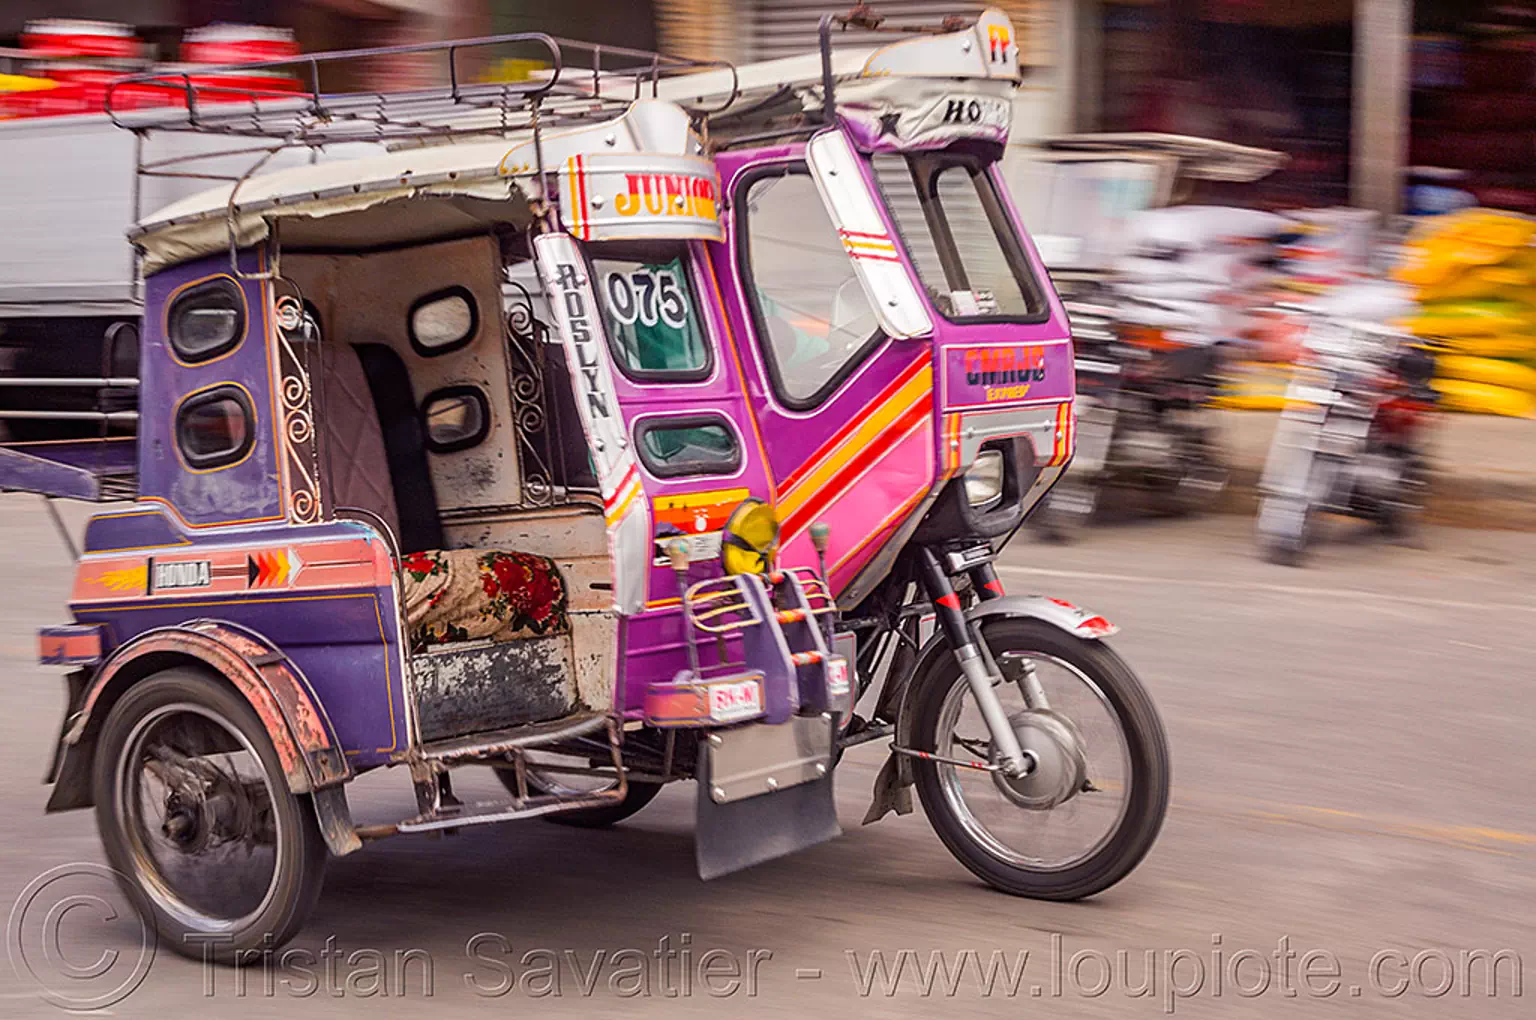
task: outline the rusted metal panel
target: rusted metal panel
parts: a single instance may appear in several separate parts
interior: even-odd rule
[[[347,780],[352,772],[322,712],[311,697],[301,674],[280,652],[243,629],[217,622],[199,621],[184,627],[151,631],[117,650],[96,674],[82,706],[62,738],[66,745],[77,745],[85,736],[100,698],[129,666],[149,655],[169,653],[201,660],[230,681],[248,700],[269,735],[290,788],[297,792],[308,792]]]
[[[594,612],[571,612],[570,618],[575,680],[580,703],[598,711],[608,711],[614,707],[615,680],[617,649],[617,620],[606,610]]]
[[[361,848],[361,840],[353,823],[344,788],[339,785],[314,792],[313,801],[322,834],[332,854],[336,856],[344,856]]]
[[[572,667],[569,636],[562,635],[497,643],[480,643],[436,649],[413,658],[418,723],[422,741],[433,741],[567,716],[577,707],[577,687]]]

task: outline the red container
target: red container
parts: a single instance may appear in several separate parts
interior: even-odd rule
[[[292,30],[265,26],[220,23],[186,31],[183,37],[180,56],[183,62],[210,65],[269,62],[295,58],[301,53]]]
[[[56,58],[99,58],[111,60],[139,60],[145,56],[145,46],[128,25],[113,22],[78,19],[46,19],[27,23],[21,38],[22,47],[41,57]]]
[[[188,64],[223,65],[282,61],[296,58],[301,51],[292,31],[288,29],[255,25],[219,23],[188,31],[182,39],[181,58]],[[256,72],[229,71],[191,74],[200,102],[242,101],[274,94],[290,94],[300,90],[299,77],[277,69]]]

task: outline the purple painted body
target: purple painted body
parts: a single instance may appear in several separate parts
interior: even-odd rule
[[[265,284],[252,280],[236,281],[245,299],[245,337],[232,351],[195,365],[177,359],[166,338],[166,314],[176,293],[199,282],[229,276],[228,256],[211,256],[165,270],[146,279],[146,309],[141,358],[139,442],[139,498],[166,503],[192,528],[241,523],[276,522],[284,519],[280,489],[278,439],[272,423],[277,414]],[[186,398],[224,385],[244,390],[255,413],[254,443],[242,463],[212,471],[193,470],[181,459],[175,434],[177,411]],[[249,250],[241,254],[241,270],[251,273],[260,267],[259,252]]]
[[[943,345],[940,354],[940,388],[943,411],[970,410],[1012,404],[1039,403],[1058,403],[1073,397],[1075,375],[1071,345],[1064,340],[1038,343],[1007,343],[991,342]]]

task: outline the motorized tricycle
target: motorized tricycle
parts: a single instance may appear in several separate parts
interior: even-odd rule
[[[842,752],[864,741],[890,742],[868,820],[910,809],[914,785],[940,838],[966,867],[1000,890],[1062,900],[1098,893],[1129,873],[1153,844],[1168,802],[1167,740],[1150,697],[1106,641],[1115,626],[1057,598],[1007,594],[993,560],[1073,454],[1073,358],[1067,320],[998,174],[1019,52],[1008,18],[989,10],[973,25],[911,35],[861,53],[832,48],[828,18],[820,52],[799,63],[707,68],[606,46],[586,72],[566,64],[582,45],[535,34],[442,45],[450,67],[472,45],[543,47],[551,71],[526,81],[387,96],[321,94],[199,105],[194,81],[154,78],[189,94],[179,109],[116,114],[134,132],[192,132],[260,160],[237,179],[144,216],[132,229],[145,285],[138,402],[135,438],[8,444],[0,452],[3,487],[88,499],[133,498],[101,510],[86,525],[66,624],[41,630],[42,661],[66,665],[69,697],[47,809],[94,808],[108,860],[174,949],[237,963],[294,935],[316,898],[326,860],[379,838],[539,816],[590,826],[626,818],[672,781],[696,780],[698,870],[706,879],[837,836],[832,783]],[[391,825],[354,825],[346,801],[349,781],[386,765],[409,770],[418,810]],[[508,795],[495,803],[461,802],[450,779],[469,766],[497,768]],[[356,51],[303,57],[302,80],[318,82],[331,62],[379,54]],[[301,145],[315,160],[264,172],[265,160]]]

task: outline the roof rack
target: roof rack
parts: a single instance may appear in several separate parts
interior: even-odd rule
[[[118,78],[107,87],[104,110],[114,126],[139,134],[178,132],[228,139],[229,145],[183,146],[160,158],[148,159],[146,145],[136,146],[136,174],[141,178],[186,178],[234,184],[229,197],[231,262],[235,276],[248,276],[237,266],[233,213],[241,187],[285,151],[365,144],[402,148],[477,138],[482,140],[514,138],[532,142],[533,170],[542,181],[547,173],[542,138],[545,129],[614,118],[639,99],[658,96],[662,81],[677,76],[711,71],[730,83],[708,105],[674,101],[704,133],[710,116],[726,109],[739,97],[735,67],[728,62],[675,58],[648,51],[560,38],[543,33],[517,33],[450,41],[305,54],[272,61],[156,70]],[[321,90],[322,68],[421,53],[447,56],[448,85],[416,90],[330,93]],[[466,82],[461,57],[465,52],[507,46],[542,49],[549,66],[524,81]],[[297,76],[300,88],[280,91],[244,85],[254,73],[280,71]],[[140,222],[146,210],[136,206],[133,221]]]
[[[519,33],[452,41],[315,53],[274,61],[152,71],[117,79],[107,90],[106,111],[115,126],[130,130],[180,131],[269,139],[291,146],[319,146],[350,142],[389,142],[536,131],[544,126],[606,114],[648,94],[654,96],[663,78],[713,69],[735,74],[729,62],[673,58],[652,52],[554,37],[543,33]],[[435,53],[447,56],[448,86],[397,92],[324,93],[320,87],[321,67],[406,55]],[[465,83],[459,57],[466,51],[508,45],[539,46],[548,54],[549,70],[523,82]],[[219,76],[294,69],[308,86],[298,91],[271,91],[223,83]],[[161,90],[172,105],[127,111],[113,101],[121,90]],[[716,108],[684,108],[700,120],[729,106],[736,98],[734,88]],[[586,54],[591,67],[579,70],[567,62],[567,54]]]

